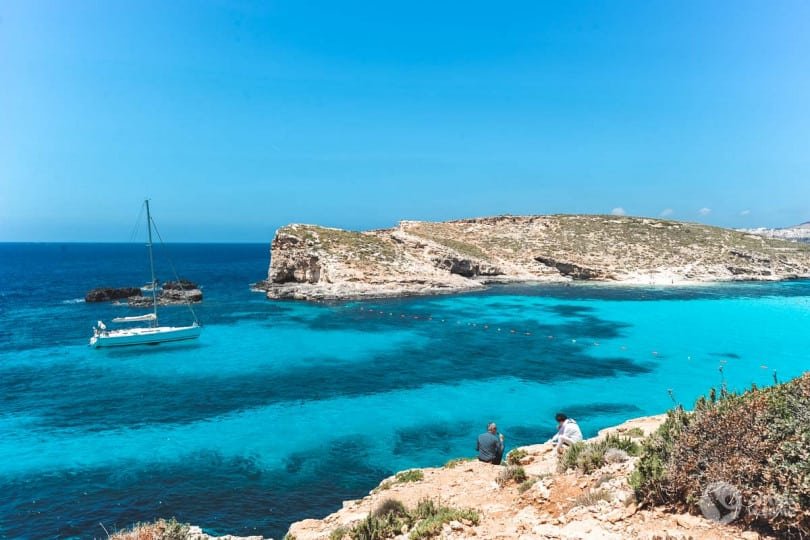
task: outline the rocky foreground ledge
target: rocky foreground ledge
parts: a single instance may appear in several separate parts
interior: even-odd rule
[[[553,215],[549,216],[504,216],[441,222],[402,221],[393,229],[357,232],[311,225],[292,224],[279,229],[273,239],[267,280],[255,285],[270,297],[319,300],[431,294],[479,289],[491,282],[554,282],[582,280],[655,285],[741,280],[780,280],[810,277],[810,246],[733,230],[682,222],[644,218],[590,215]]]
[[[463,518],[442,524],[438,538],[449,539],[526,540],[622,539],[669,540],[751,540],[771,538],[752,531],[745,531],[691,514],[670,513],[659,509],[641,509],[627,480],[639,459],[620,454],[609,463],[588,474],[573,470],[562,473],[557,472],[557,458],[550,444],[539,444],[518,449],[514,454],[525,476],[509,475],[507,471],[516,469],[473,461],[457,460],[441,468],[417,469],[386,479],[364,499],[344,502],[342,509],[320,520],[309,519],[292,524],[286,538],[297,540],[333,540],[353,537],[350,531],[384,505],[391,507],[390,499],[398,501],[406,508],[413,508],[422,500],[431,499],[449,507],[473,510],[478,522]],[[654,432],[666,417],[662,415],[636,419],[602,431],[591,442],[613,434],[639,438]],[[412,538],[413,531],[405,531],[395,539]]]

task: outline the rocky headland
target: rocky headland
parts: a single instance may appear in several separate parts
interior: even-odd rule
[[[401,221],[396,228],[358,232],[296,223],[280,228],[272,241],[270,265],[267,280],[255,285],[270,297],[318,300],[431,294],[479,289],[490,283],[519,282],[556,282],[583,280],[633,284],[660,285],[739,280],[780,280],[810,277],[810,246],[738,231],[685,222],[620,216],[584,215],[551,215],[547,216],[504,216],[440,222]]]
[[[380,514],[379,509],[393,506],[390,500],[400,501],[405,508],[413,508],[426,499],[436,500],[450,508],[471,510],[477,519],[454,519],[442,524],[436,537],[447,539],[528,540],[634,539],[657,540],[714,540],[727,539],[752,540],[772,537],[728,526],[695,514],[667,511],[640,505],[628,480],[639,459],[617,450],[603,466],[584,472],[576,469],[560,472],[556,453],[550,444],[539,444],[512,450],[510,467],[494,466],[474,460],[454,460],[439,468],[417,469],[387,478],[365,498],[344,502],[342,509],[322,519],[308,519],[292,524],[287,538],[298,540],[340,540],[359,537],[351,534],[371,515]],[[638,441],[653,432],[664,422],[666,415],[635,419],[602,431],[589,443],[617,435]],[[404,540],[415,536],[413,530],[400,532],[395,538]]]

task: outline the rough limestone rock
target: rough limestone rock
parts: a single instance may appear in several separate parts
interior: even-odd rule
[[[136,287],[127,287],[119,288],[103,287],[94,289],[88,292],[85,297],[85,302],[103,302],[127,298],[141,295],[141,290]]]
[[[393,229],[358,232],[310,225],[294,224],[279,228],[271,245],[271,260],[267,279],[253,287],[265,291],[268,297],[319,300],[443,293],[479,289],[490,283],[587,280],[649,285],[664,285],[714,281],[751,280],[778,280],[810,277],[810,245],[769,238],[738,231],[685,222],[620,216],[580,215],[555,215],[547,216],[504,216],[441,222],[402,221]]]

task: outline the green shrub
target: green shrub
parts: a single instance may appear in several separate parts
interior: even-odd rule
[[[561,472],[571,469],[577,469],[584,473],[590,473],[604,466],[606,462],[605,457],[607,450],[612,449],[621,450],[632,456],[640,454],[640,446],[629,438],[609,433],[606,437],[593,442],[579,442],[570,446],[562,456],[558,464],[558,468]]]
[[[422,499],[413,510],[409,511],[398,501],[391,499],[386,499],[376,510],[349,530],[340,527],[331,533],[330,540],[341,540],[347,535],[353,540],[381,540],[394,537],[402,533],[405,529],[410,529],[410,538],[417,539],[427,538],[438,535],[441,531],[444,524],[455,520],[459,521],[465,520],[478,525],[480,517],[475,510],[467,508],[458,509],[442,505],[431,499]]]
[[[526,480],[519,484],[518,489],[519,493],[524,493],[530,489],[539,479],[537,477],[533,477]]]
[[[514,449],[508,453],[506,461],[508,465],[520,465],[521,460],[529,454],[525,450],[521,449]]]
[[[329,540],[344,540],[350,533],[350,529],[344,526],[340,526],[334,530],[330,533]]]
[[[476,525],[479,523],[480,517],[476,511],[468,508],[458,509],[440,505],[430,499],[421,500],[412,514],[413,518],[418,521],[410,533],[410,538],[415,540],[437,536],[441,531],[444,524],[453,521],[467,520]]]
[[[637,496],[641,493],[650,494],[644,498],[653,503],[665,502],[663,498],[653,500],[650,496],[654,491],[664,488],[662,484],[665,473],[665,465],[671,458],[675,442],[682,432],[688,426],[692,415],[679,406],[667,412],[667,417],[661,426],[643,442],[641,456],[629,478],[629,483],[637,491]]]
[[[420,481],[424,479],[424,472],[420,469],[413,469],[397,473],[395,477],[397,483],[401,483],[414,482]]]
[[[632,438],[642,438],[646,436],[644,430],[639,427],[634,427],[622,433],[626,436]]]
[[[401,533],[402,527],[404,524],[402,520],[392,514],[389,514],[379,517],[369,514],[365,519],[353,527],[349,533],[351,540],[384,540]]]
[[[519,484],[523,482],[528,478],[526,473],[522,466],[509,465],[501,470],[496,479],[496,481],[500,486],[504,486],[511,481],[513,481]]]
[[[745,526],[774,532],[781,537],[804,538],[810,535],[810,412],[810,373],[789,382],[764,389],[753,388],[742,394],[730,393],[724,388],[698,400],[693,413],[686,413],[680,407],[669,412],[666,422],[644,443],[643,453],[631,478],[638,500],[644,503],[664,505],[683,510],[700,511],[699,502],[707,486],[715,482],[727,482],[739,492],[741,508],[735,522]]]
[[[389,498],[386,499],[374,510],[373,515],[376,517],[383,517],[389,514],[392,514],[397,517],[407,516],[408,514],[407,510],[402,502],[395,499]]]
[[[146,538],[153,540],[186,540],[190,526],[187,524],[178,522],[174,517],[168,520],[160,519],[152,523],[139,523],[130,529],[115,533],[109,536],[110,540],[138,540]]]

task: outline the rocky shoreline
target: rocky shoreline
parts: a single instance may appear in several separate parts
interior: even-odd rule
[[[296,224],[280,228],[273,239],[267,279],[253,286],[273,299],[334,300],[451,293],[478,290],[494,283],[543,283],[585,281],[638,285],[678,285],[726,281],[761,280],[775,281],[810,277],[810,246],[743,232],[690,223],[644,218],[583,215],[558,215],[550,216],[503,216],[443,222],[402,221],[393,229],[358,232],[317,226]]]
[[[452,507],[473,509],[479,517],[477,524],[464,519],[447,522],[442,528],[439,538],[449,539],[536,540],[576,540],[594,538],[609,540],[637,539],[654,540],[751,540],[771,538],[752,531],[745,531],[695,515],[644,508],[637,504],[628,480],[638,458],[625,456],[588,474],[573,470],[558,472],[556,454],[548,443],[518,448],[519,464],[526,476],[522,482],[503,481],[505,468],[476,461],[455,460],[440,468],[415,469],[422,475],[408,474],[417,481],[397,481],[401,474],[386,479],[365,498],[344,502],[340,510],[322,519],[308,519],[291,524],[287,538],[298,540],[331,540],[350,537],[346,533],[391,498],[410,508],[428,497]],[[614,434],[637,437],[649,435],[663,422],[665,415],[634,419],[601,431],[592,441]],[[409,538],[407,531],[395,537],[400,540]]]
[[[541,443],[512,449],[507,464],[495,466],[465,457],[450,460],[444,466],[403,471],[383,480],[362,499],[344,501],[341,509],[321,519],[307,519],[291,524],[283,540],[344,540],[352,538],[351,530],[385,507],[415,508],[422,501],[430,500],[448,509],[461,509],[474,516],[474,520],[461,517],[444,522],[437,533],[429,536],[446,540],[478,539],[495,540],[626,540],[774,540],[778,537],[736,527],[733,523],[723,523],[698,515],[646,506],[638,502],[629,481],[639,459],[624,452],[616,452],[600,466],[587,472],[576,469],[560,471],[558,457],[551,444]],[[262,536],[209,536],[200,527],[159,520],[110,535],[111,540],[138,540],[164,538],[156,531],[173,528],[177,532],[171,537],[189,540],[273,540]],[[616,426],[605,428],[586,442],[591,443],[618,436],[638,442],[656,431],[666,419],[666,414],[632,419]],[[416,530],[403,529],[393,540],[408,540]]]

